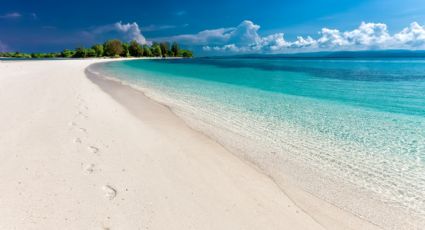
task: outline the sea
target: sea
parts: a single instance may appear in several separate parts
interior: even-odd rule
[[[353,58],[297,57],[293,58],[268,56],[210,57],[185,59],[133,60],[99,64],[102,74],[113,77],[142,91],[150,98],[166,105],[190,126],[214,139],[242,159],[248,161],[275,180],[283,190],[292,187],[385,229],[425,229],[425,58],[416,57],[388,58]]]

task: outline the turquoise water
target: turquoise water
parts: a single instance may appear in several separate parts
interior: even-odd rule
[[[387,229],[421,229],[425,221],[425,59],[336,59],[221,58],[202,58],[178,60],[138,60],[103,64],[101,72],[137,86],[152,98],[166,104],[193,127],[207,134],[232,150],[238,155],[256,164],[282,185],[290,184]]]

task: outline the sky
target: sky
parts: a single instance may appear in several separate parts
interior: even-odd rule
[[[95,43],[101,43],[108,39],[117,38],[124,41],[135,40],[143,44],[150,44],[154,41],[178,41],[182,47],[194,50],[195,54],[206,55],[244,53],[282,53],[345,50],[408,49],[416,50],[425,48],[425,0],[298,0],[294,1],[280,0],[224,0],[206,1],[184,0],[158,0],[154,1],[132,0],[115,1],[85,0],[62,1],[52,0],[0,0],[0,51],[43,52],[51,52],[60,51],[66,48],[87,47]]]

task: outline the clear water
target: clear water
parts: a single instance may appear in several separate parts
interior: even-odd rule
[[[168,105],[191,126],[209,135],[228,147],[240,156],[255,163],[279,183],[294,185],[315,196],[387,229],[425,229],[425,59],[377,59],[359,60],[355,59],[331,60],[310,59],[306,60],[254,58],[202,58],[186,60],[138,60],[103,64],[102,71],[141,88],[150,97]]]

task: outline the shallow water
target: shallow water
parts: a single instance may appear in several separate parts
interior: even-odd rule
[[[201,58],[177,60],[139,60],[107,63],[102,65],[102,73],[120,78],[124,81],[141,87],[150,97],[168,105],[191,126],[204,132],[230,148],[237,154],[255,163],[279,182],[293,184],[318,197],[387,229],[421,229],[425,222],[425,59],[371,59],[315,60],[236,58]]]

